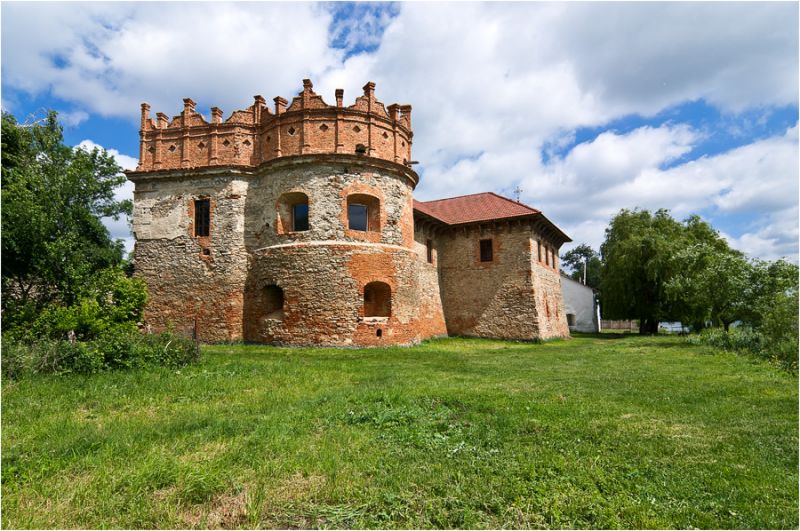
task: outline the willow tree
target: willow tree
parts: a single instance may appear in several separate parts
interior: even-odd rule
[[[677,264],[672,258],[687,242],[686,227],[672,218],[667,210],[662,209],[652,213],[647,210],[632,210],[622,209],[612,220],[605,233],[605,240],[601,247],[602,266],[601,271],[601,290],[603,294],[603,317],[614,319],[638,319],[640,334],[657,334],[659,321],[675,319],[675,305],[667,291],[667,282],[675,275]]]

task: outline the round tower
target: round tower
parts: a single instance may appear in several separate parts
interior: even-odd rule
[[[343,90],[336,90],[336,105],[328,105],[313,90],[312,82],[304,79],[303,90],[291,102],[277,97],[271,112],[260,95],[248,109],[235,112],[223,123],[221,110],[212,107],[211,123],[196,112],[193,100],[184,99],[184,112],[169,121],[163,113],[150,120],[147,103],[142,106],[140,165],[128,177],[136,183],[134,222],[136,271],[150,286],[151,299],[146,316],[156,327],[192,323],[202,339],[247,341],[293,345],[359,345],[404,344],[446,333],[438,289],[425,258],[425,246],[414,240],[412,192],[419,179],[411,167],[411,106],[402,105],[385,106],[375,98],[374,83],[368,83],[353,105],[343,106]]]

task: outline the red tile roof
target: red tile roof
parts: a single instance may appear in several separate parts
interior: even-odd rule
[[[484,221],[521,217],[539,214],[540,211],[523,204],[490,192],[488,192],[424,202],[414,200],[414,208],[421,213],[452,225]]]

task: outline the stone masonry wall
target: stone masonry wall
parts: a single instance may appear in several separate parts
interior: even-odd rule
[[[242,232],[246,198],[247,182],[238,178],[218,176],[188,180],[180,179],[158,182],[137,182],[134,197],[133,231],[137,241],[134,254],[136,275],[144,279],[148,287],[150,301],[145,312],[145,320],[158,331],[173,325],[176,330],[186,332],[192,330],[196,319],[199,336],[204,341],[240,340],[242,333],[243,290],[247,276],[248,260]],[[194,199],[211,199],[210,233],[208,237],[194,237]]]
[[[157,330],[171,326],[184,331],[190,331],[196,319],[200,338],[205,341],[244,340],[292,345],[360,345],[405,344],[446,333],[434,265],[427,264],[414,246],[412,188],[415,179],[366,158],[343,157],[323,160],[318,156],[277,160],[257,173],[164,175],[136,178],[134,224],[136,273],[146,281],[151,295],[145,318]],[[347,229],[347,199],[350,194],[373,198],[379,209],[368,232]],[[391,291],[391,314],[386,317],[364,316],[364,286],[375,281],[386,283]],[[287,201],[306,200],[309,206],[309,230],[295,232],[285,218],[290,209],[283,204]],[[211,224],[209,237],[194,237],[194,200],[211,199]],[[284,304],[281,311],[268,313],[269,285],[283,289]]]
[[[448,229],[437,239],[440,250],[440,286],[448,334],[457,335],[533,340],[569,336],[557,271],[538,266],[533,259],[534,240],[530,227],[527,223],[502,223],[491,226],[477,226]],[[493,243],[493,261],[480,262],[480,239],[491,239]]]

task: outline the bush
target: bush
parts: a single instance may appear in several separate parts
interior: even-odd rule
[[[798,371],[798,349],[797,314],[784,308],[776,310],[774,316],[771,312],[765,320],[764,325],[758,329],[754,329],[746,327],[734,328],[727,332],[720,328],[706,329],[700,333],[689,336],[686,340],[693,344],[702,344],[728,351],[737,352],[743,352],[767,359],[794,373]],[[794,329],[791,322],[794,318]]]
[[[769,309],[765,312],[760,330],[764,338],[764,350],[766,356],[794,372],[798,370],[798,295],[797,291],[778,294]]]
[[[2,347],[2,374],[6,377],[16,379],[29,374],[65,374],[70,373],[89,374],[107,370],[152,366],[179,367],[199,360],[199,351],[193,341],[170,332],[154,335],[144,335],[124,325],[105,330],[92,341],[49,340],[21,341],[5,336]]]

